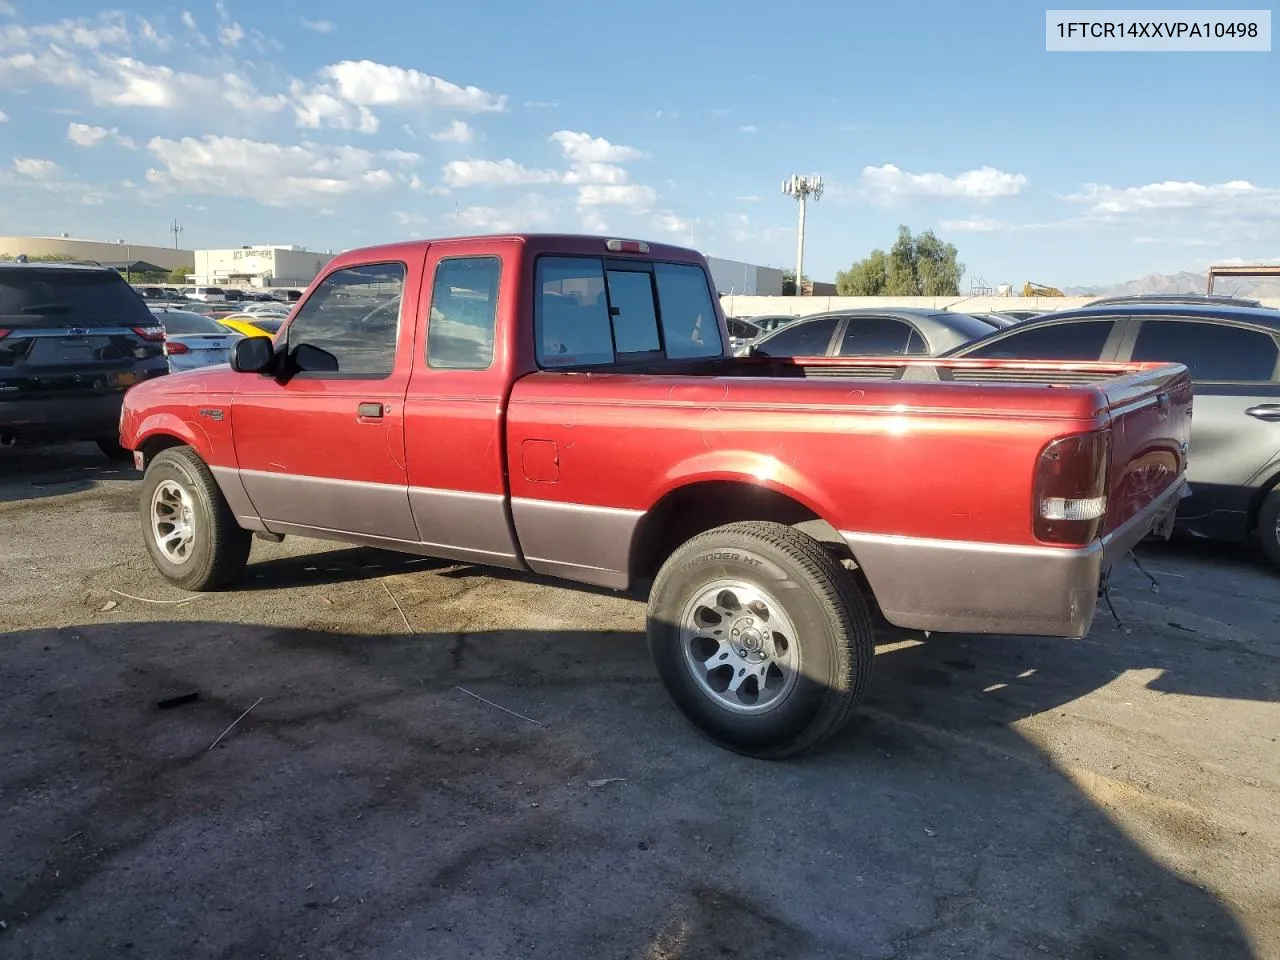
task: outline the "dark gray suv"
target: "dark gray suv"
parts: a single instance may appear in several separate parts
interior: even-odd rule
[[[116,271],[99,266],[58,263],[0,262],[0,444],[95,440],[107,456],[124,459],[129,455],[118,444],[118,422],[124,393],[133,383],[169,372],[164,350],[164,330],[135,290]]]

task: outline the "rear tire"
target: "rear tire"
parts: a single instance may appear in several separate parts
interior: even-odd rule
[[[191,447],[179,446],[164,450],[149,463],[141,485],[140,509],[143,538],[157,571],[169,582],[192,591],[215,590],[234,582],[242,575],[250,553],[252,534],[240,527],[207,466]]]
[[[846,570],[816,540],[785,525],[755,521],[729,524],[696,536],[672,553],[655,578],[649,602],[647,630],[651,655],[666,689],[681,711],[704,735],[729,750],[765,759],[784,758],[810,749],[839,730],[867,690],[874,657],[873,624],[867,605]]]
[[[1280,568],[1280,485],[1270,491],[1264,499],[1259,512],[1255,534],[1263,551],[1273,566]]]
[[[95,441],[101,452],[109,459],[114,462],[122,462],[131,461],[133,455],[132,451],[122,446],[116,437],[100,437]]]

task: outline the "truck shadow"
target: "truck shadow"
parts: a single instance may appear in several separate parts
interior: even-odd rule
[[[828,750],[788,762],[765,764],[719,750],[694,734],[658,688],[639,632],[515,631],[377,636],[199,621],[95,624],[8,634],[0,670],[0,742],[8,759],[0,772],[10,844],[0,864],[3,909],[17,954],[33,958],[128,953],[136,957],[322,954],[339,943],[346,955],[693,958],[805,956],[1182,958],[1254,956],[1238,919],[1217,897],[1158,863],[1017,726],[1108,685],[1124,670],[1161,666],[1183,689],[1206,696],[1275,699],[1249,664],[1212,679],[1196,644],[1140,631],[1090,647],[1050,640],[885,637],[873,693],[855,726]],[[199,697],[166,710],[157,704],[190,692]],[[215,751],[209,745],[241,716]]]

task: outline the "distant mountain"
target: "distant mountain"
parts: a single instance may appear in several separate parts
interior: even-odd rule
[[[1170,275],[1154,274],[1122,283],[1092,287],[1063,287],[1063,293],[1068,296],[1127,296],[1178,293],[1205,293],[1206,279],[1204,274],[1185,271]],[[1220,278],[1215,284],[1215,294],[1234,295],[1256,298],[1280,298],[1280,280],[1268,278]]]

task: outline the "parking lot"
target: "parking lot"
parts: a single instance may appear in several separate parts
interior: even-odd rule
[[[705,743],[670,705],[649,664],[639,601],[521,576],[310,541],[255,543],[248,588],[219,594],[185,595],[156,576],[140,541],[134,472],[106,463],[93,444],[0,453],[0,690],[0,921],[0,954],[16,957],[578,957],[1105,958],[1280,957],[1280,579],[1262,563],[1236,549],[1181,542],[1142,551],[1160,592],[1130,563],[1117,571],[1112,596],[1122,627],[1103,608],[1088,639],[917,636],[884,630],[873,691],[850,730],[822,752],[778,764],[745,759]]]

